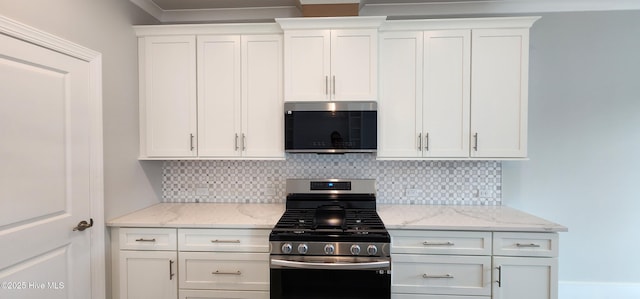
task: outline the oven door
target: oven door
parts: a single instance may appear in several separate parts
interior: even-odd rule
[[[390,258],[364,257],[287,256],[271,255],[271,274],[270,299],[328,299],[332,298],[345,299],[390,299],[391,280],[390,263]]]

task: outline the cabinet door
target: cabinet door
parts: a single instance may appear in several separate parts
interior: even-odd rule
[[[469,157],[470,88],[470,82],[471,34],[470,30],[448,30],[446,31],[429,31],[424,33],[424,93],[422,111],[423,118],[422,139],[423,157]]]
[[[155,36],[142,38],[139,43],[140,53],[141,86],[140,90],[141,104],[141,157],[188,157],[197,155],[194,144],[196,133],[196,69],[195,36]]]
[[[198,151],[200,157],[235,157],[241,155],[241,77],[240,36],[198,36],[198,132]]]
[[[557,258],[536,258],[514,257],[500,257],[494,256],[493,259],[493,299],[509,299],[513,298],[524,299],[557,299]]]
[[[343,30],[331,30],[331,84],[331,98],[338,101],[361,100],[377,100],[377,62],[378,58],[377,51],[377,30],[373,29],[347,29]]]
[[[177,296],[177,253],[174,251],[120,251],[120,299],[137,299],[142,298],[175,299]]]
[[[285,89],[284,93],[285,101],[321,101],[329,99],[330,53],[330,30],[294,30],[292,31],[286,31],[284,35],[284,50],[285,56],[284,61],[285,71]]]
[[[282,90],[282,35],[262,35],[260,36],[242,36],[242,129],[242,148],[244,157],[265,158],[284,158],[284,130]]]
[[[422,128],[422,80],[423,36],[422,32],[389,32],[380,34],[380,94],[378,114],[379,122],[378,128],[379,136],[377,156],[381,158],[397,158],[418,157],[422,155],[418,135]]]
[[[491,258],[487,256],[465,256],[443,255],[422,255],[396,254],[392,257],[392,293],[407,293],[441,295],[473,295],[486,296],[491,295]],[[510,299],[519,297],[509,297]]]
[[[527,117],[529,34],[528,29],[484,29],[472,31],[472,70],[471,107],[472,115],[471,122],[472,144],[471,157],[526,157],[527,135]]]
[[[241,253],[219,252],[180,252],[179,270],[180,288],[185,289],[207,289],[245,291],[265,291],[269,290],[269,253]]]

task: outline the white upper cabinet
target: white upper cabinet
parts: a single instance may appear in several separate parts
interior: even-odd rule
[[[320,101],[329,99],[330,53],[330,31],[326,30],[302,30],[304,31],[285,32],[284,36],[285,40],[285,100],[297,100]]]
[[[529,29],[481,29],[473,31],[472,72],[472,86],[471,93],[473,114],[471,120],[471,129],[473,136],[473,149],[470,156],[477,157],[527,157],[528,69],[529,43]]]
[[[198,156],[203,157],[230,158],[238,157],[257,158],[284,158],[282,95],[282,35],[239,35],[237,36],[198,36],[198,117],[199,129]]]
[[[198,71],[199,82],[198,87],[198,156],[219,156],[230,157],[241,156],[239,141],[241,137],[241,51],[240,36],[199,36],[197,41]]]
[[[422,142],[422,152],[424,157],[466,157],[469,152],[470,83],[470,68],[471,34],[470,30],[444,30],[424,32],[424,49],[423,102],[422,109],[423,113]]]
[[[340,18],[318,18],[276,19],[284,30],[284,60],[285,86],[284,97],[285,101],[324,101],[331,100],[342,101],[365,100],[377,100],[378,28],[386,17],[342,17]]]
[[[457,157],[464,157],[469,155],[469,122],[470,104],[469,100],[470,52],[470,30],[442,30],[434,31],[387,32],[381,35],[381,82],[379,106],[380,131],[378,157],[383,158]]]
[[[529,28],[538,17],[521,17],[517,18],[496,18],[478,19],[389,21],[381,28],[380,49],[380,82],[378,159],[444,158],[478,158],[483,159],[526,158],[527,135],[528,51]]]
[[[140,39],[141,101],[141,159],[199,158],[208,159],[284,159],[283,130],[283,38],[278,24],[233,24],[235,25],[136,26]],[[193,33],[198,35],[184,35],[179,33]]]
[[[390,32],[380,34],[380,97],[378,103],[378,146],[377,157],[382,158],[395,158],[421,157],[422,153],[418,136],[422,129],[422,86],[423,32]]]
[[[284,118],[282,85],[283,87],[283,40],[281,35],[255,35],[242,37],[242,49],[241,53],[242,63],[242,136],[243,156],[254,158],[284,158]]]
[[[197,154],[195,149],[196,121],[196,73],[195,36],[154,36],[141,38],[139,42],[140,60],[139,59],[140,80],[141,156],[156,157],[171,157],[176,156],[191,157]]]

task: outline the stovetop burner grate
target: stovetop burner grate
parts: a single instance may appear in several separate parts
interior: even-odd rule
[[[287,209],[275,227],[273,231],[284,231],[300,233],[309,232],[339,232],[365,234],[377,232],[386,232],[384,225],[375,210],[349,209],[344,209],[344,219],[334,222],[340,225],[333,225],[326,224],[332,222],[325,219],[318,219],[318,212],[314,209]]]

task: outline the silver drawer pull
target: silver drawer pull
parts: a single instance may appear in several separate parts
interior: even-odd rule
[[[532,243],[528,244],[516,243],[517,248],[518,247],[525,248],[537,248],[541,247],[541,245]]]
[[[137,242],[156,242],[156,239],[155,238],[151,239],[148,239],[141,238],[134,240]]]
[[[217,270],[216,271],[211,273],[214,275],[241,275],[241,271],[237,270],[239,271],[233,272],[225,272]]]
[[[424,241],[423,244],[425,246],[451,246],[455,245],[454,243],[449,241],[445,242],[434,242]]]
[[[436,275],[430,275],[426,273],[422,275],[423,278],[428,279],[453,279],[454,277],[454,276],[450,274]]]
[[[240,243],[240,240],[221,240],[215,239],[217,240],[211,240],[211,243]]]

